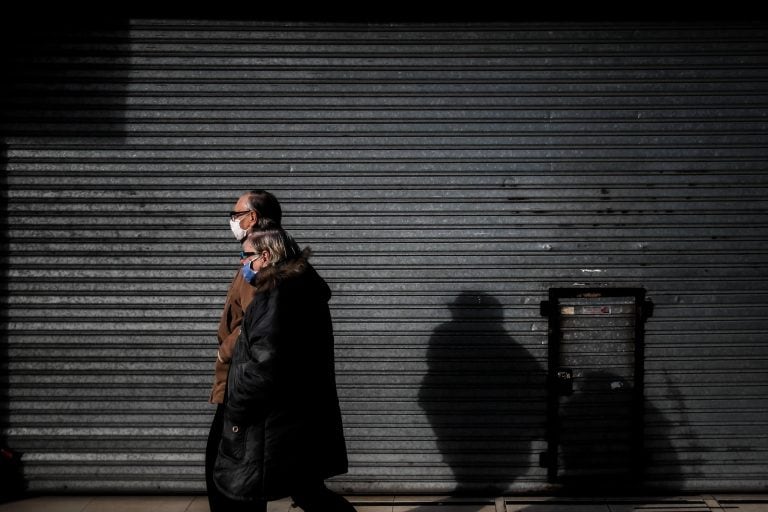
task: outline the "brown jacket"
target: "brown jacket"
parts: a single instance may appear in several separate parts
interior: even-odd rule
[[[257,290],[243,279],[239,268],[229,287],[226,300],[218,328],[218,338],[219,348],[215,368],[214,384],[209,399],[210,403],[220,404],[224,402],[224,398],[228,373],[230,365],[230,361],[239,332],[244,313],[254,296]]]

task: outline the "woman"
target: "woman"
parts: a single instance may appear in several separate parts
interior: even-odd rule
[[[324,479],[347,472],[347,457],[335,382],[332,326],[328,303],[331,294],[328,286],[308,262],[309,250],[299,251],[295,242],[280,228],[252,232],[244,244],[244,250],[255,254],[245,263],[243,275],[256,289],[256,294],[245,313],[240,334],[233,353],[227,384],[222,435],[214,472],[214,481],[222,494],[233,500],[226,510],[266,511],[266,501],[291,496],[296,504],[307,512],[355,511],[346,500],[325,487]]]

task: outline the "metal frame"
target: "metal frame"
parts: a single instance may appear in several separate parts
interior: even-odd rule
[[[635,297],[634,370],[633,402],[637,421],[633,422],[633,459],[635,463],[632,469],[636,481],[640,481],[643,471],[642,458],[644,443],[644,348],[645,320],[651,316],[653,311],[653,303],[646,298],[646,290],[642,288],[621,287],[617,288],[589,287],[565,288],[549,288],[549,300],[541,302],[541,314],[548,317],[547,429],[546,436],[548,446],[540,461],[541,465],[547,468],[547,475],[549,483],[556,483],[558,470],[558,451],[560,442],[558,385],[555,376],[559,366],[560,350],[560,299],[568,298]]]

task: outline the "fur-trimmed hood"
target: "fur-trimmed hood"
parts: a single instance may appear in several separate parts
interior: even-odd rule
[[[316,289],[317,292],[324,296],[326,301],[330,299],[331,294],[330,289],[323,279],[319,276],[309,262],[312,252],[310,248],[306,247],[298,257],[283,261],[277,264],[260,269],[253,284],[256,293],[259,293],[277,288],[279,284],[288,280],[304,277],[308,281],[307,285]]]

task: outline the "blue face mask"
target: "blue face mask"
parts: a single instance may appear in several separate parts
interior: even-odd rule
[[[243,265],[242,270],[242,275],[245,280],[250,284],[254,281],[258,272],[251,269],[251,261],[248,261]]]

